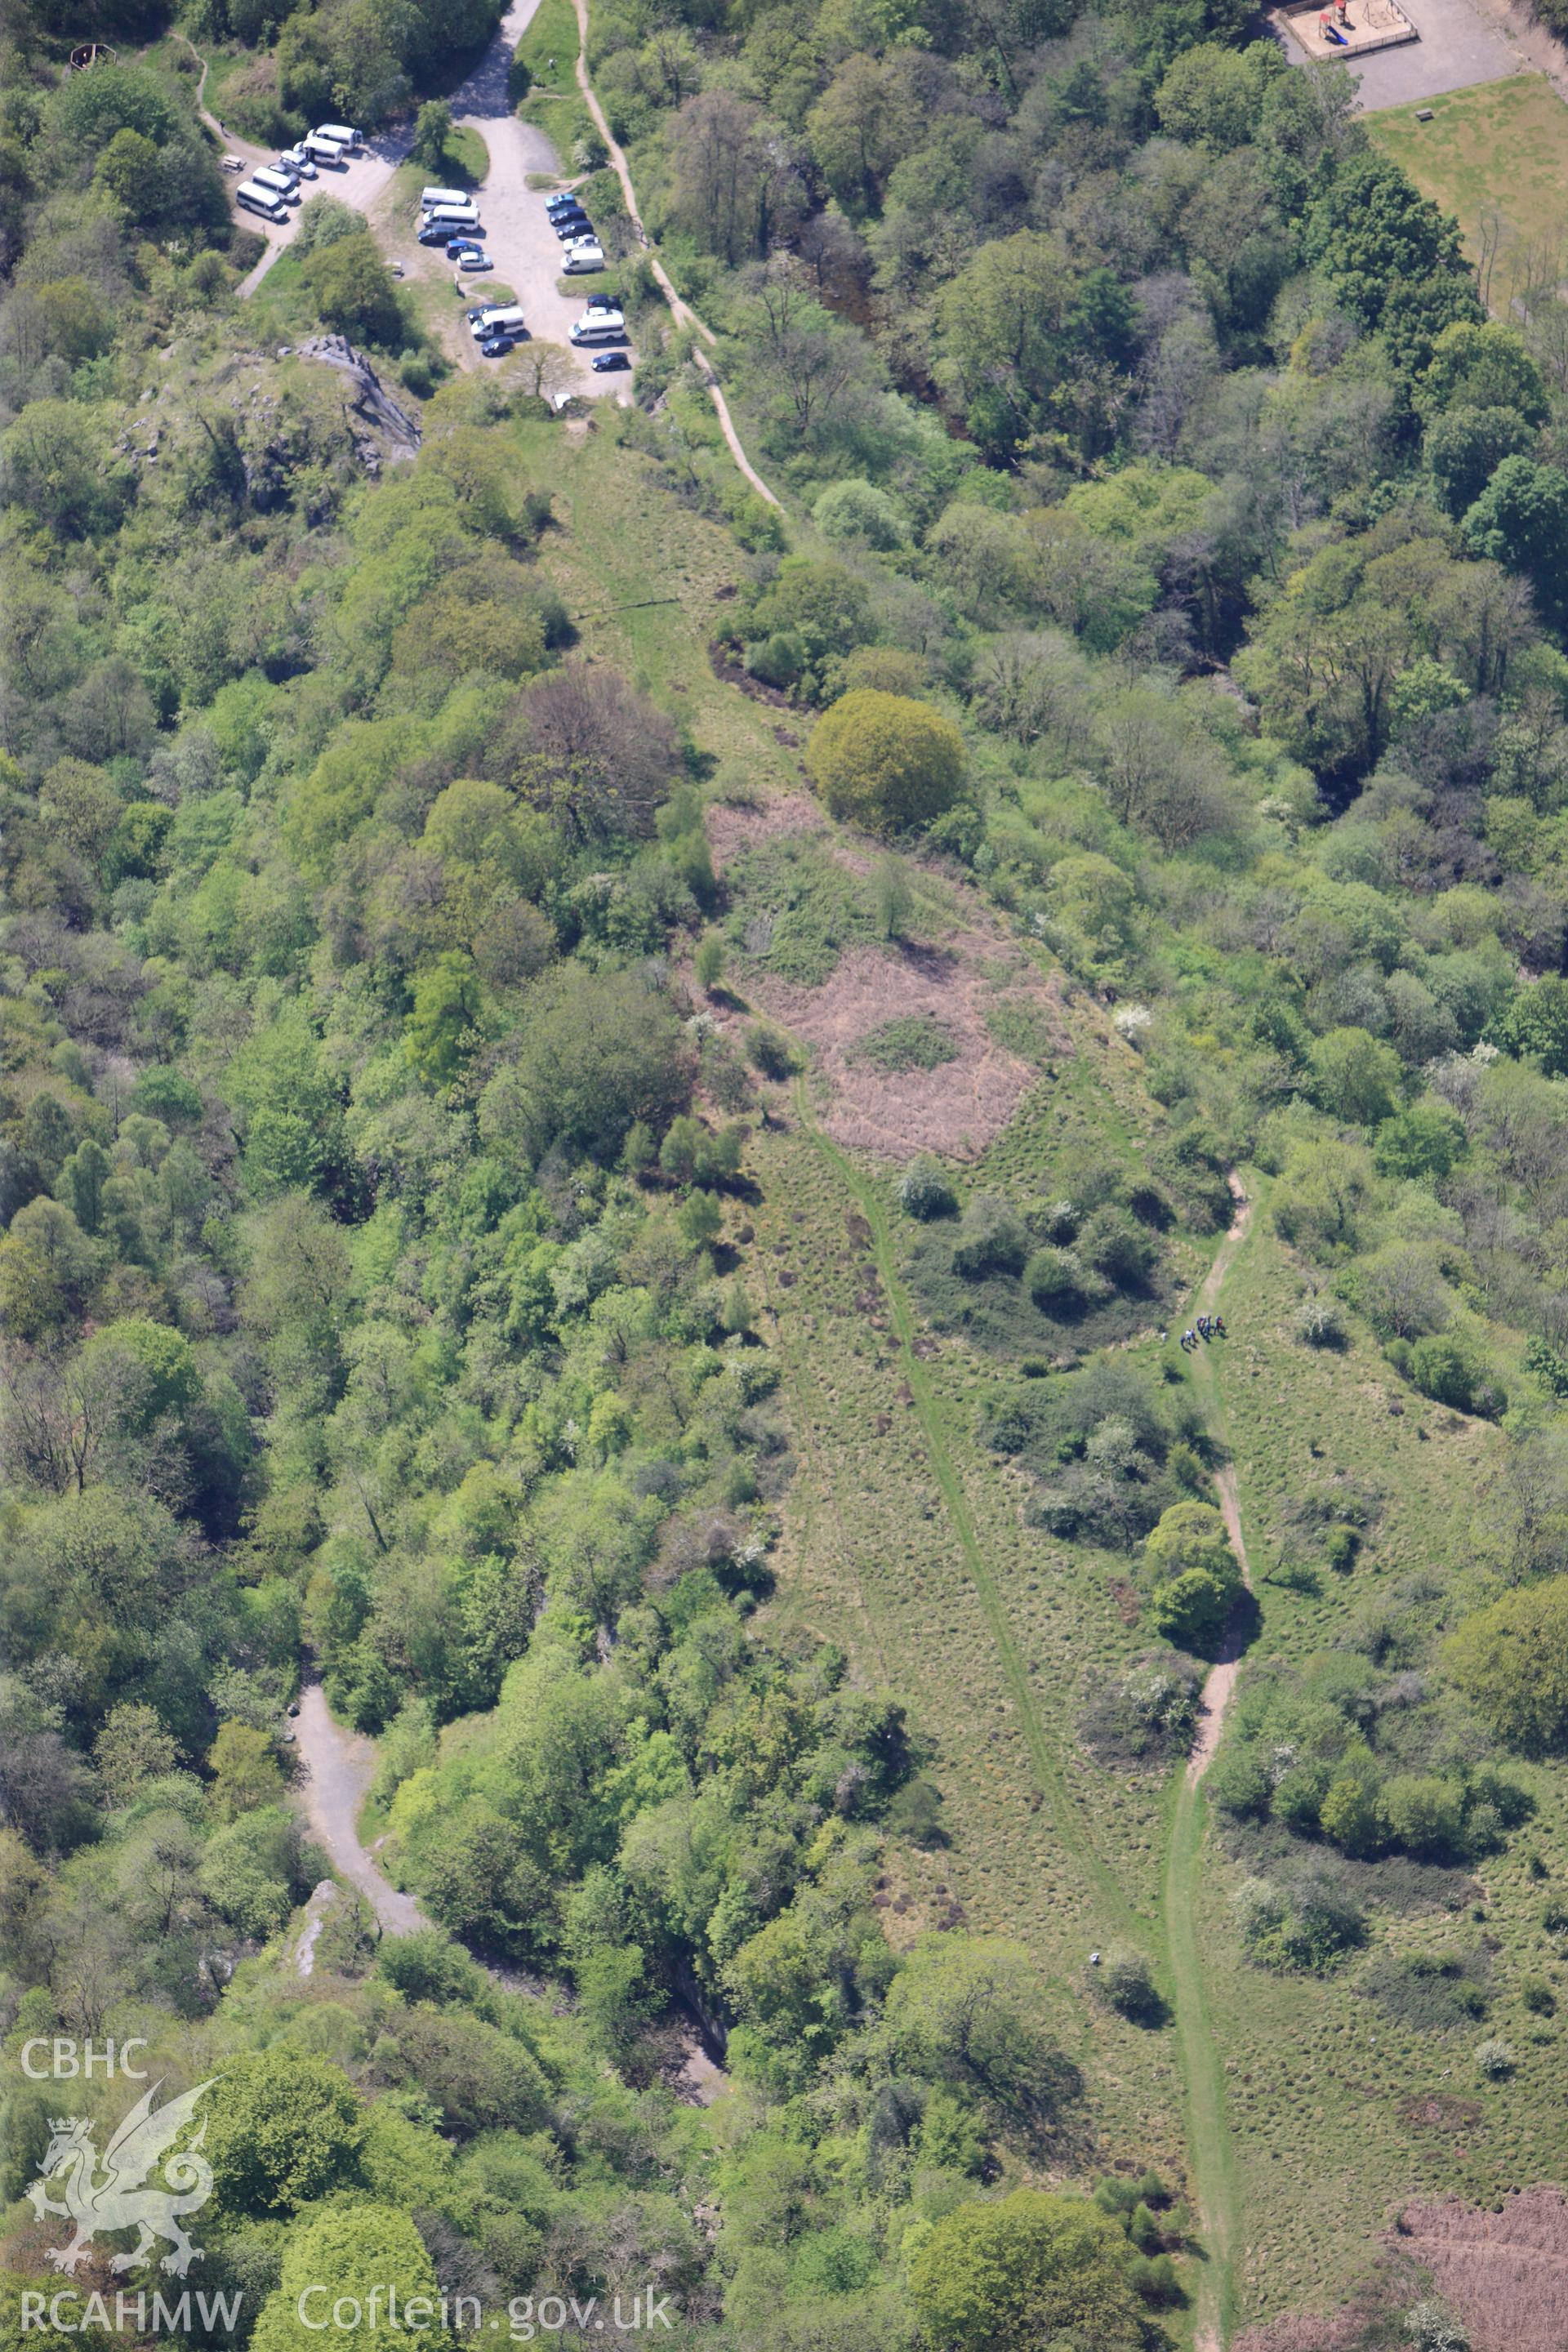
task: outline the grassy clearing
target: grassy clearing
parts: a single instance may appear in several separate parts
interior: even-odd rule
[[[258,61],[254,51],[211,42],[194,46],[179,32],[171,32],[137,54],[137,64],[162,76],[180,95],[182,101],[195,111],[199,104],[220,121],[228,121],[236,86],[254,75]],[[243,126],[237,121],[229,126],[243,133]],[[205,81],[202,81],[202,66],[206,68]]]
[[[473,187],[481,184],[489,175],[490,161],[488,146],[479,131],[471,125],[457,125],[449,134],[443,152],[442,172],[450,175],[453,184]]]
[[[320,331],[320,320],[303,284],[303,257],[291,244],[283,250],[250,299],[246,320],[253,340],[264,346],[274,340],[297,343],[305,335]]]
[[[1568,216],[1568,110],[1543,74],[1530,73],[1434,97],[1426,102],[1377,112],[1364,119],[1373,142],[1400,163],[1425,194],[1458,217],[1468,254],[1481,271],[1483,290],[1494,313],[1504,316],[1534,254],[1537,268],[1547,253],[1557,257],[1548,277],[1561,278],[1564,226]],[[1423,123],[1416,115],[1428,107],[1434,119]]]
[[[400,165],[377,205],[377,211],[416,227],[420,213],[420,194],[425,186],[437,184],[469,189],[479,187],[488,176],[490,159],[487,144],[479,131],[466,125],[453,127],[437,165],[409,159]]]
[[[503,285],[495,288],[489,279],[476,281],[472,289],[460,289],[449,274],[452,266],[443,261],[440,276],[412,275],[403,282],[404,305],[430,345],[456,366],[471,355],[473,346],[464,315],[465,309],[481,300],[500,303],[512,299],[510,289]]]
[[[219,121],[227,121],[235,87],[255,68],[256,58],[244,48],[229,49],[219,47],[203,47],[198,53],[208,68],[201,102]],[[173,36],[170,41],[160,46],[173,48],[177,58],[183,45]],[[192,76],[184,86],[194,92],[198,76]],[[188,65],[190,52],[184,52]]]
[[[1073,1732],[1086,1692],[1123,1669],[1142,1644],[1128,1627],[1113,1589],[1125,1562],[1052,1542],[1023,1527],[1024,1474],[982,1450],[973,1433],[979,1404],[995,1387],[987,1366],[944,1344],[935,1356],[893,1263],[894,1213],[887,1185],[805,1134],[760,1138],[754,1163],[765,1194],[753,1217],[768,1276],[767,1325],[782,1366],[799,1454],[772,1615],[846,1644],[867,1676],[903,1692],[945,1801],[946,1845],[904,1858],[888,1927],[897,1942],[942,1924],[1016,1937],[1038,1958],[1051,1984],[1046,2023],[1085,2077],[1084,2108],[1067,2116],[1056,2167],[1068,2175],[1135,2160],[1185,2177],[1174,2037],[1130,2024],[1089,1998],[1090,1948],[1117,1940],[1157,1950],[1164,1773],[1103,1771],[1078,1746]]]
[[[1168,2118],[1184,2112],[1208,2233],[1196,2286],[1204,2321],[1244,2316],[1327,2300],[1364,2264],[1371,2239],[1406,2194],[1448,2186],[1479,2200],[1560,2169],[1559,2019],[1527,2008],[1526,1980],[1540,1977],[1563,2002],[1568,1937],[1544,1922],[1568,1893],[1568,1840],[1546,1774],[1521,1773],[1542,1798],[1539,1819],[1481,1869],[1483,1924],[1449,1874],[1431,1873],[1436,1908],[1376,1906],[1368,1951],[1331,1979],[1274,1977],[1242,1959],[1232,1904],[1248,1869],[1228,1854],[1198,1795],[1154,1772],[1107,1772],[1090,1763],[1073,1736],[1084,1692],[1126,1669],[1146,1640],[1125,1618],[1126,1559],[1050,1541],[1022,1528],[1020,1473],[974,1443],[975,1409],[998,1377],[961,1341],[932,1347],[900,1280],[888,1187],[842,1159],[792,1139],[766,1145],[767,1200],[757,1219],[774,1273],[770,1299],[802,1452],[776,1611],[803,1618],[909,1695],[917,1727],[934,1740],[952,1843],[904,1888],[909,1931],[958,1905],[968,1926],[1020,1936],[1058,1978],[1054,2027],[1084,2071],[1101,2134],[1095,2159],[1186,2164]],[[1252,1240],[1227,1274],[1223,1304],[1233,1338],[1220,1355],[1173,1360],[1231,1446],[1263,1612],[1253,1658],[1304,1658],[1341,1636],[1365,1593],[1424,1563],[1463,1573],[1470,1523],[1497,1433],[1443,1412],[1388,1412],[1390,1381],[1371,1346],[1325,1362],[1292,1338],[1300,1280],[1260,1212]],[[1295,1496],[1342,1476],[1382,1485],[1387,1496],[1373,1538],[1351,1572],[1305,1591],[1268,1580]],[[1106,2019],[1082,1995],[1088,1944],[1116,1934],[1162,1949],[1176,2032],[1147,2034]],[[1452,2002],[1447,2030],[1412,1999],[1391,2008],[1386,1983],[1470,1952],[1481,1935],[1497,1940],[1485,2016]],[[1037,1184],[1045,1177],[1053,1090],[1033,1095],[998,1151],[1023,1178],[1021,1135],[1032,1136]],[[1159,1122],[1127,1091],[1104,1122],[1130,1150],[1155,1142]],[[1520,2055],[1511,2082],[1481,2083],[1473,2049],[1494,2031]],[[1085,1087],[1094,1083],[1095,1016],[1073,1013]],[[1156,1379],[1172,1353],[1145,1339],[1128,1353]],[[1196,1277],[1209,1245],[1177,1244]]]
[[[181,92],[185,101],[194,106],[203,59],[209,65],[205,99],[210,106],[212,93],[224,79],[249,62],[245,51],[204,50],[195,53],[179,34],[170,34],[150,43],[134,57],[137,66],[159,75]]]
[[[1103,1916],[1125,1931],[1132,1927],[1132,1915],[1119,1882],[1095,1851],[1074,1811],[1062,1780],[1058,1752],[1047,1734],[1029,1679],[954,1465],[941,1395],[915,1346],[916,1327],[909,1297],[898,1276],[885,1203],[870,1181],[859,1176],[846,1155],[811,1129],[819,1150],[845,1183],[870,1230],[877,1266],[899,1344],[904,1373],[949,1520],[974,1587],[1023,1730],[1037,1787],[1050,1807],[1055,1831],[1090,1883]],[[804,1085],[796,1092],[805,1117],[806,1098]]]
[[[532,76],[532,86],[521,110],[525,119],[542,128],[553,142],[565,168],[572,168],[571,146],[588,118],[574,75],[580,43],[574,0],[542,0],[518,45],[517,53],[527,64]]]
[[[726,778],[745,777],[761,789],[785,790],[796,780],[794,763],[772,735],[764,712],[715,677],[706,649],[722,596],[733,593],[743,560],[730,536],[679,497],[659,467],[620,445],[626,421],[620,412],[596,411],[584,437],[568,442],[555,424],[538,422],[519,426],[519,445],[531,478],[552,488],[560,529],[547,542],[550,569],[576,622],[584,650],[612,660],[666,709],[695,746],[700,770],[721,790]]]

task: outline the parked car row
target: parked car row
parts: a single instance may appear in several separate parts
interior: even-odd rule
[[[421,191],[420,244],[442,248],[457,268],[458,290],[463,292],[465,278],[491,272],[495,265],[484,247],[476,201],[460,191],[431,186]],[[564,194],[548,199],[546,207],[564,247],[564,270],[604,268],[604,251],[576,198]],[[464,318],[482,357],[504,358],[528,333],[521,304],[479,304],[468,308]],[[584,312],[569,331],[569,340],[577,348],[626,343],[625,316],[618,296],[602,295],[591,297]],[[589,362],[596,373],[630,368],[630,354],[623,349],[596,352]]]
[[[482,256],[483,226],[478,204],[470,194],[458,190],[426,186],[421,196],[421,219],[416,239],[422,247],[443,248],[451,258],[460,258],[456,247]]]
[[[324,124],[294,147],[281,153],[276,164],[259,166],[236,188],[236,205],[279,226],[288,224],[291,209],[303,202],[301,181],[317,179],[321,168],[346,170],[349,157],[364,152],[361,132],[343,124]],[[233,168],[244,170],[236,161]],[[232,160],[225,158],[226,169]]]
[[[575,194],[563,191],[545,199],[546,218],[564,249],[563,268],[566,275],[600,269],[605,266],[605,252],[590,218]]]

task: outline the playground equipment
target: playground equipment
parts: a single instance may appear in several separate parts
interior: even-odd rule
[[[1397,0],[1280,0],[1268,12],[1269,21],[1310,58],[1318,59],[1358,58],[1381,48],[1415,40],[1420,37]]]

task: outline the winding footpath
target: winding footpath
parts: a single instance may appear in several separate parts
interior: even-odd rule
[[[1196,2278],[1194,2352],[1221,2352],[1230,2331],[1234,2301],[1234,2267],[1238,2247],[1239,2207],[1233,2140],[1226,2116],[1224,2066],[1213,2032],[1197,1920],[1205,1822],[1200,1785],[1217,1751],[1249,1627],[1249,1608],[1245,1601],[1235,1612],[1204,1685],[1199,1732],[1176,1794],[1166,1858],[1163,1907],[1182,2073],[1186,2089],[1189,2150],[1205,2258]],[[1193,1364],[1194,1385],[1203,1403],[1209,1432],[1225,1456],[1215,1475],[1220,1509],[1249,1595],[1251,1580],[1234,1467],[1228,1457],[1225,1416],[1212,1350],[1202,1347]],[[1254,1207],[1234,1171],[1227,1181],[1236,1204],[1233,1220],[1194,1303],[1193,1315],[1215,1311],[1226,1275],[1248,1236]]]
[[[579,34],[576,78],[588,110],[605,144],[622,192],[626,211],[676,323],[692,330],[697,339],[692,354],[703,376],[724,438],[739,470],[758,496],[769,504],[780,508],[782,501],[751,463],[738,434],[708,352],[717,341],[713,332],[680,296],[652,247],[637,207],[634,186],[626,155],[614,136],[593,86],[587,65],[589,23],[587,0],[574,0]]]
[[[1212,2028],[1197,1919],[1205,1821],[1200,1785],[1219,1745],[1249,1626],[1248,1606],[1238,1608],[1204,1685],[1199,1734],[1175,1792],[1163,1890],[1165,1969],[1171,1982],[1194,2197],[1204,2238],[1195,2283],[1194,2352],[1223,2352],[1233,2322],[1234,2265],[1239,2244],[1239,2205],[1233,2142],[1226,2116],[1224,2069]],[[928,1367],[915,1349],[916,1320],[899,1272],[879,1191],[816,1125],[803,1077],[796,1082],[795,1103],[805,1132],[841,1180],[868,1224],[906,1381],[949,1519],[989,1626],[1003,1676],[1024,1732],[1036,1780],[1056,1834],[1091,1886],[1107,1928],[1142,1946],[1148,1942],[1147,1923],[1135,1916],[1110,1869],[1096,1851],[1068,1790],[1052,1736],[1047,1730],[960,1484]],[[1236,1213],[1194,1303],[1192,1314],[1213,1312],[1252,1225],[1253,1205],[1234,1171],[1228,1179]],[[1226,1457],[1215,1474],[1222,1515],[1249,1595],[1251,1582],[1234,1468]],[[1212,1353],[1205,1349],[1193,1361],[1193,1376],[1211,1436],[1226,1457],[1226,1422]]]

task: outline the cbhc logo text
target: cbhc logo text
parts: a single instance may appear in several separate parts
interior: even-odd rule
[[[147,2042],[134,2039],[118,2044],[110,2038],[99,2047],[89,2039],[80,2044],[73,2038],[36,2037],[25,2044],[20,2056],[24,2073],[32,2080],[90,2078],[100,2073],[109,2080],[118,2075],[136,2081],[147,2080],[147,2072],[131,2063],[132,2054],[145,2052]],[[36,2064],[33,2057],[36,2053],[50,2053],[48,2064]]]

